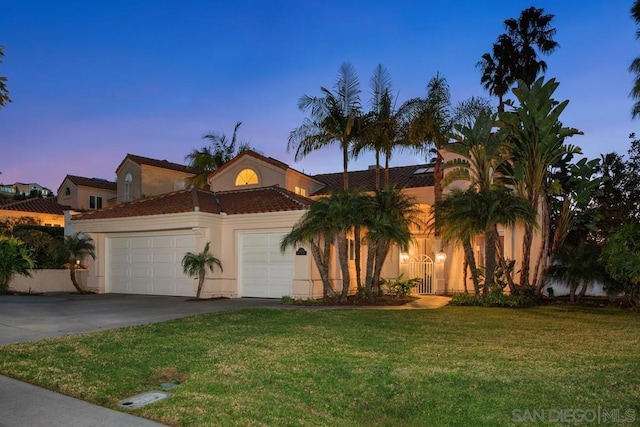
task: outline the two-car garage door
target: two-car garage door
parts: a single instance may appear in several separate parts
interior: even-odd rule
[[[195,251],[195,235],[153,235],[126,237],[110,237],[107,241],[107,292],[116,293],[183,296],[195,296],[195,280],[183,274],[181,260],[187,251]],[[285,233],[279,232],[247,232],[238,234],[238,296],[245,297],[276,298],[292,294],[292,288],[294,269],[294,254],[290,248],[283,254],[280,250],[280,242]]]
[[[107,292],[116,293],[183,296],[195,296],[194,280],[183,274],[181,263],[183,257],[186,252],[195,250],[195,235],[156,235],[128,237],[113,237],[108,239],[108,263]]]

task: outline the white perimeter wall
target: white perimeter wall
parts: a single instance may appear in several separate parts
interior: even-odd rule
[[[72,283],[70,277],[70,270],[41,269],[31,270],[31,277],[27,277],[19,275],[14,276],[9,285],[9,289],[13,291],[29,293],[58,292],[77,292]],[[81,286],[86,289],[88,270],[76,270],[76,278]]]

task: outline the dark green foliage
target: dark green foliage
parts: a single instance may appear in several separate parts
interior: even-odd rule
[[[620,229],[609,236],[603,249],[602,258],[605,263],[606,270],[618,284],[617,288],[623,291],[631,304],[637,307],[640,306],[640,225],[631,221],[620,228]]]
[[[517,308],[528,307],[538,304],[537,298],[534,296],[526,296],[497,293],[492,293],[486,296],[461,293],[461,294],[453,294],[449,305],[464,306],[497,307]]]

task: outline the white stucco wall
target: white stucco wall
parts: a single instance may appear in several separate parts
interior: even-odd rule
[[[17,292],[34,293],[59,292],[76,292],[70,278],[70,270],[41,269],[31,270],[31,277],[19,276],[15,276],[10,283],[9,289]],[[85,289],[87,284],[88,270],[76,270],[76,278],[79,284]]]

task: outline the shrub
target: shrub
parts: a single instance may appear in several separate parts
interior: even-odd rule
[[[401,275],[395,279],[381,279],[381,284],[386,287],[387,291],[386,293],[393,296],[400,297],[404,297],[410,295],[412,288],[422,281],[420,278],[403,279],[403,275]]]
[[[528,298],[518,295],[492,293],[487,296],[462,293],[459,294],[453,294],[450,304],[460,306],[502,307],[515,308],[527,307],[535,305],[534,301]]]

